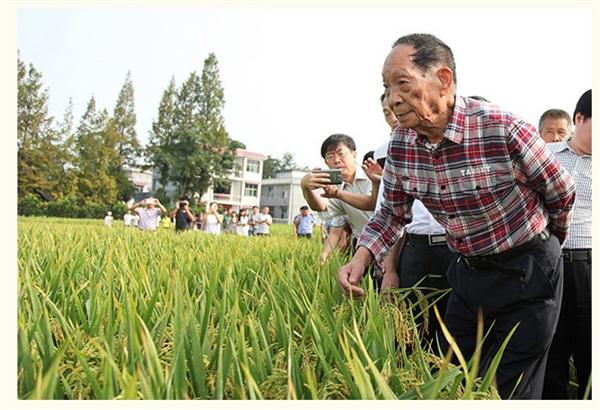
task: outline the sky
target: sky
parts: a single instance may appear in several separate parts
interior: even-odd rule
[[[17,45],[21,59],[42,71],[44,85],[49,88],[51,114],[62,120],[69,98],[73,99],[76,126],[91,96],[95,96],[97,107],[112,111],[127,73],[131,71],[134,88],[138,138],[145,144],[153,121],[157,118],[160,99],[171,78],[179,85],[194,71],[201,72],[204,59],[213,51],[217,57],[226,100],[223,114],[230,137],[245,143],[248,150],[279,157],[285,152],[293,152],[298,165],[323,166],[319,146],[332,133],[344,133],[355,138],[360,156],[384,143],[390,132],[383,119],[379,97],[382,92],[381,67],[392,43],[400,36],[414,32],[426,32],[436,35],[452,48],[456,60],[458,95],[481,95],[534,124],[547,108],[561,108],[571,113],[580,95],[592,86],[592,11],[585,8],[551,8],[547,9],[503,8],[414,9],[406,8],[303,8],[281,7],[221,8],[198,5],[182,7],[146,6],[58,7],[46,8],[39,6],[17,8]]]

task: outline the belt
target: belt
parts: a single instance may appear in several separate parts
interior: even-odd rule
[[[519,274],[523,273],[521,268],[511,268],[503,264],[533,249],[543,243],[549,238],[549,231],[545,229],[541,233],[524,243],[506,251],[498,254],[477,256],[461,256],[469,267],[474,270],[485,270],[494,267],[503,269],[507,271]]]
[[[433,246],[446,245],[447,241],[446,240],[446,234],[435,234],[431,235],[427,234],[415,234],[407,233],[407,238],[409,241],[428,244],[429,246]]]
[[[592,258],[592,254],[591,249],[563,249],[562,254],[563,252],[563,258],[565,262],[590,262],[591,264]]]

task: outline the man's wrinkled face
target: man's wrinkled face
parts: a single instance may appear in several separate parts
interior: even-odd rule
[[[545,118],[539,131],[542,138],[546,143],[553,143],[562,141],[566,137],[571,134],[571,130],[568,123],[567,119],[563,118],[553,118],[549,117]]]
[[[412,62],[412,56],[415,51],[412,46],[400,45],[393,48],[386,59],[383,68],[383,79],[386,98],[390,108],[396,116],[400,128],[412,128],[429,125],[437,114],[441,112],[444,107],[441,91],[442,84],[436,73],[436,68],[424,72]]]

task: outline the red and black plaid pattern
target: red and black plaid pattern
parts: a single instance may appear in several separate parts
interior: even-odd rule
[[[413,199],[420,199],[435,218],[446,229],[449,248],[456,252],[467,255],[483,255],[500,253],[531,239],[547,226],[563,244],[567,235],[575,193],[574,181],[554,158],[533,126],[493,105],[466,98],[458,97],[442,141],[435,147],[428,143],[426,138],[409,129],[396,129],[389,144],[383,178],[384,200],[381,208],[365,227],[358,245],[367,247],[380,261],[387,248],[396,241],[401,230],[412,218],[411,210]]]

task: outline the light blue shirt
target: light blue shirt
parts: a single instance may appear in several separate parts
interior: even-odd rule
[[[312,234],[313,230],[313,226],[316,222],[315,218],[313,214],[310,214],[306,216],[302,216],[301,214],[297,216],[298,225],[297,226],[297,230],[298,234]]]

